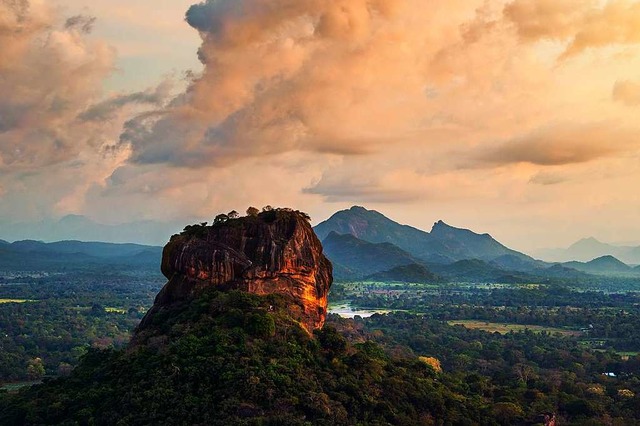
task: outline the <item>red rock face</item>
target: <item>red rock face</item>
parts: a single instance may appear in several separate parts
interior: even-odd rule
[[[170,280],[157,296],[153,307],[144,318],[139,328],[141,330],[156,312],[174,303],[197,297],[198,293],[210,287],[222,289],[236,289],[260,295],[278,293],[290,296],[295,303],[291,310],[297,312],[302,324],[310,331],[322,327],[326,318],[328,293],[332,282],[332,265],[323,254],[322,246],[307,220],[299,213],[288,211],[262,213],[257,217],[249,217],[231,220],[225,223],[206,228],[201,236],[174,236],[164,249],[162,263],[162,272]]]

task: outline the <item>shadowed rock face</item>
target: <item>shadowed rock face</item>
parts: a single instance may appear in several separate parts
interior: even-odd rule
[[[216,287],[223,290],[236,289],[260,295],[278,293],[290,296],[292,314],[310,331],[323,326],[326,317],[328,292],[332,282],[332,265],[322,253],[322,246],[305,217],[297,212],[280,210],[262,213],[256,217],[233,219],[225,223],[203,228],[195,235],[175,235],[163,250],[162,271],[169,281],[156,297],[154,305],[142,321],[137,331],[141,331],[150,323],[153,316],[174,304],[190,300],[207,288]]]

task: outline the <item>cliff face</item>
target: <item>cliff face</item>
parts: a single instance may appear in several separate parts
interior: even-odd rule
[[[174,304],[192,299],[205,289],[215,287],[223,290],[236,289],[260,295],[279,293],[289,296],[292,301],[291,312],[308,331],[322,327],[326,318],[328,293],[332,280],[332,265],[322,253],[322,246],[305,217],[300,213],[282,210],[262,213],[258,216],[235,219],[209,227],[201,227],[191,234],[175,235],[163,250],[162,272],[170,280],[159,293],[152,308],[141,322],[138,331],[142,330],[150,323],[153,316]]]

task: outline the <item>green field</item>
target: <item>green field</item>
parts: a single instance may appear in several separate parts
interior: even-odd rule
[[[23,303],[34,302],[33,300],[19,299],[0,299],[0,304],[15,303]]]
[[[448,321],[448,325],[461,325],[467,328],[481,330],[493,333],[497,332],[501,334],[506,334],[510,332],[518,332],[528,330],[537,333],[545,332],[553,334],[558,333],[567,336],[576,336],[580,334],[578,331],[569,330],[557,328],[534,325],[509,324],[507,323],[496,323],[473,320],[458,320],[454,321]]]

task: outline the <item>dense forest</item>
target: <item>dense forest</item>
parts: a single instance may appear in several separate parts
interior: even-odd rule
[[[100,268],[93,271],[71,271],[52,274],[28,272],[5,274],[0,278],[0,383],[40,380],[45,377],[67,374],[89,348],[119,348],[125,346],[129,339],[131,330],[137,325],[158,291],[164,283],[164,279],[154,270],[142,269],[120,272]]]
[[[590,351],[573,339],[528,331],[503,334],[472,330],[423,316],[401,313],[348,320],[331,315],[325,328],[311,337],[288,317],[286,297],[277,296],[259,297],[240,292],[222,293],[212,291],[192,303],[178,308],[157,321],[154,332],[129,350],[90,350],[70,377],[46,381],[45,385],[6,395],[0,402],[1,423],[13,424],[213,424],[536,424],[553,412],[563,424],[636,424],[640,414],[640,357],[624,358],[612,351]]]

